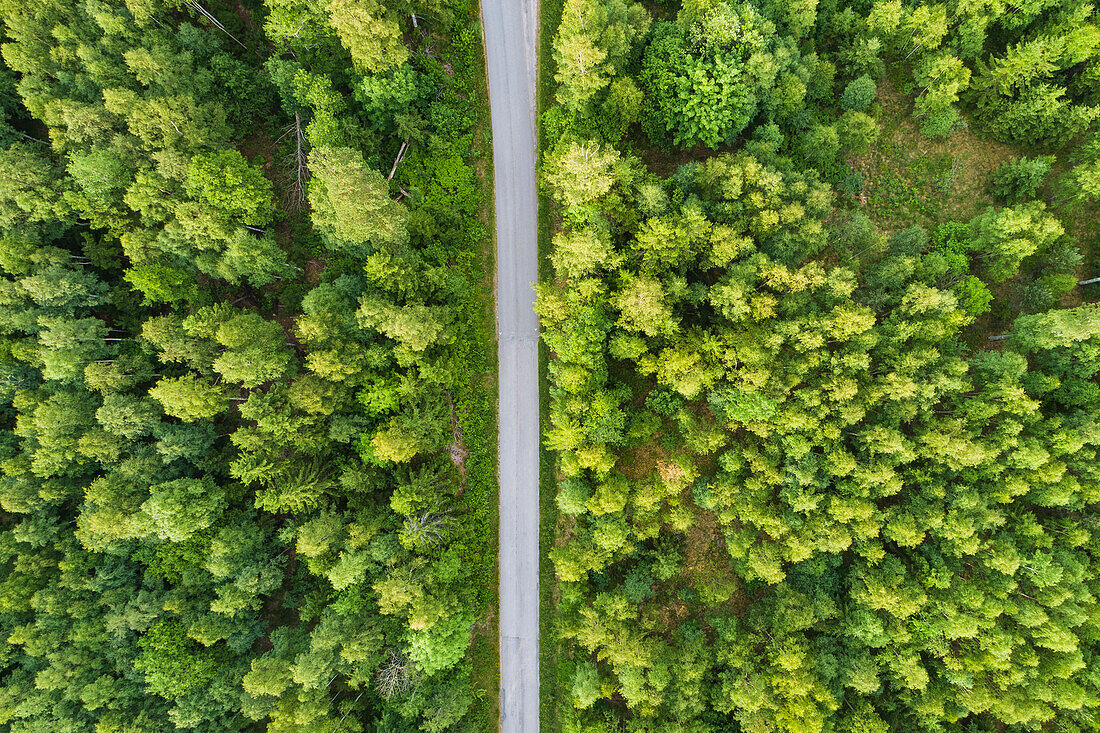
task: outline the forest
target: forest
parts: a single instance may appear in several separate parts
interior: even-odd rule
[[[168,731],[304,733],[483,731],[495,720],[495,365],[492,330],[488,129],[481,30],[472,0],[0,0],[0,698],[0,731],[15,733],[164,733]]]
[[[544,729],[575,733],[1007,733],[1100,731],[1100,289],[1100,119],[1100,20],[1092,3],[1076,0],[545,0],[540,167],[547,265],[537,292],[548,365],[548,404],[543,436],[554,494],[543,686]]]

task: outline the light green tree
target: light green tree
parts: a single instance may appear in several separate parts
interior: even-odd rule
[[[390,198],[387,181],[379,172],[368,167],[359,151],[348,148],[319,147],[310,152],[310,170],[314,177],[309,184],[309,198],[314,226],[325,235],[333,248],[362,256],[370,251],[367,245],[393,245],[403,243],[407,237],[404,207]]]
[[[350,54],[356,66],[367,73],[375,74],[404,63],[410,54],[403,41],[399,24],[393,20],[386,8],[376,0],[328,0],[327,4],[331,25]]]
[[[193,374],[176,378],[161,378],[149,391],[149,395],[160,403],[166,414],[191,422],[210,418],[226,410],[229,404],[228,397],[224,388],[209,383],[196,375]]]

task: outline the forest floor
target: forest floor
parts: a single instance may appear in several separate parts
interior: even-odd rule
[[[1005,162],[1023,154],[1012,146],[980,138],[969,128],[958,130],[943,140],[926,138],[911,117],[912,100],[886,78],[878,86],[877,104],[881,105],[881,112],[877,117],[882,131],[878,141],[867,154],[850,158],[849,165],[863,175],[864,185],[860,198],[865,213],[883,230],[890,233],[918,224],[929,230],[946,221],[967,221],[993,202],[985,189],[989,173]]]

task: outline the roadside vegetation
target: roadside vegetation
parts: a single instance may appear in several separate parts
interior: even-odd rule
[[[1100,33],[1092,5],[1071,3],[993,4],[750,0],[565,0],[550,44],[557,103],[541,112],[541,184],[554,203],[545,220],[553,236],[538,305],[549,355],[550,402],[544,432],[558,515],[549,552],[556,576],[547,652],[556,687],[555,729],[579,733],[630,731],[845,733],[1095,730],[1100,716],[1100,429],[1100,322],[1095,287],[1078,283],[1097,276],[1096,207],[1100,194]]]
[[[496,724],[496,506],[490,152],[483,58],[476,3],[466,0],[210,0],[44,0],[32,3],[0,1],[0,640],[0,730],[15,732],[165,733],[172,730],[325,733],[485,730]]]

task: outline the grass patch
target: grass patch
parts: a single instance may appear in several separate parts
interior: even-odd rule
[[[923,136],[911,116],[911,100],[886,79],[878,87],[878,100],[881,110],[878,120],[882,130],[879,140],[867,154],[852,158],[848,163],[863,176],[863,189],[858,198],[865,213],[883,229],[890,232],[918,224],[930,229],[945,221],[967,221],[993,202],[985,190],[988,174],[1004,162],[1023,154],[1012,146],[979,138],[968,128],[957,131],[942,141]]]
[[[558,660],[561,649],[557,636],[556,606],[558,597],[556,580],[549,554],[557,535],[558,512],[556,501],[556,463],[553,453],[540,445],[540,467],[539,484],[540,496],[539,581],[540,603],[540,732],[554,733],[560,729],[557,706],[563,686],[559,670]],[[562,14],[564,0],[542,0],[540,4],[537,108],[540,116],[554,104],[554,66],[552,56],[552,41]],[[538,217],[539,276],[552,271],[549,261],[552,237],[555,229],[553,202],[540,191]],[[539,395],[540,425],[546,425],[550,400],[548,374],[549,352],[545,344],[539,341]],[[540,161],[545,149],[545,140],[539,134],[538,151]]]
[[[471,570],[479,587],[479,621],[474,631],[470,653],[473,670],[471,682],[476,700],[467,720],[472,730],[495,730],[499,724],[498,578],[497,569],[499,487],[497,483],[497,364],[495,312],[492,286],[495,272],[495,216],[493,190],[492,143],[486,65],[481,38],[478,32],[476,53],[468,54],[470,105],[476,120],[467,164],[473,169],[480,196],[478,222],[486,234],[478,240],[473,256],[461,263],[471,283],[476,283],[466,298],[464,320],[471,327],[462,335],[466,346],[462,355],[463,373],[468,376],[456,398],[456,410],[463,442],[468,454],[465,462],[467,485],[463,500],[475,524],[470,555],[478,560]],[[480,23],[476,10],[470,21]]]

